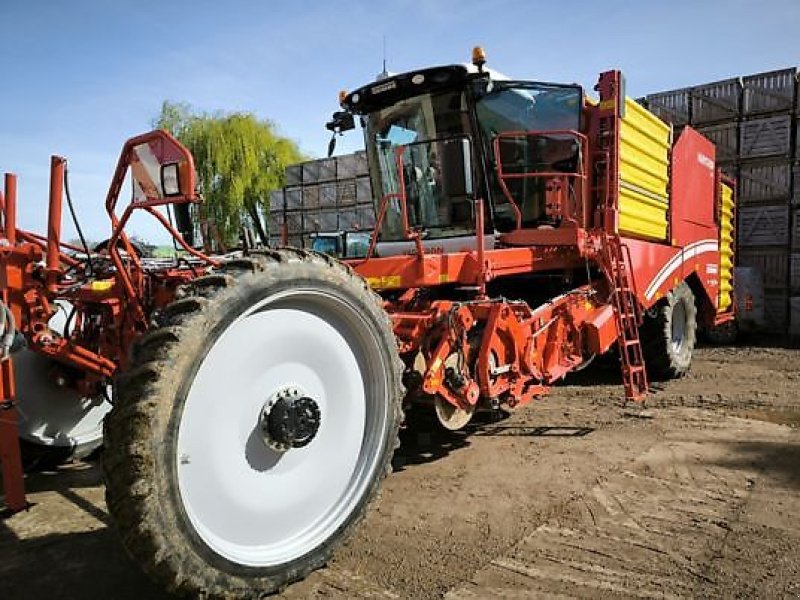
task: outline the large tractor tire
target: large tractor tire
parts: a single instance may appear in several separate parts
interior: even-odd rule
[[[694,295],[690,287],[684,282],[673,290],[653,308],[645,313],[645,318],[641,330],[644,356],[650,378],[656,380],[663,380],[682,377],[690,370],[693,352],[697,338],[697,312]]]
[[[117,380],[114,408],[106,420],[105,468],[108,506],[129,552],[154,579],[176,593],[198,597],[252,598],[272,594],[323,566],[364,515],[390,468],[401,418],[402,370],[390,321],[379,299],[359,276],[329,257],[286,248],[252,261],[239,261],[186,287],[185,296],[167,307],[158,319],[160,326],[148,332],[132,350],[133,366]]]

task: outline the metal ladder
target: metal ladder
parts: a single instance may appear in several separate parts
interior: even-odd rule
[[[611,295],[618,332],[618,341],[626,400],[643,401],[648,391],[648,383],[644,358],[639,335],[639,327],[642,317],[636,296],[631,269],[629,252],[625,253],[619,236],[604,234],[603,239],[603,252],[606,264],[605,269],[611,290]]]

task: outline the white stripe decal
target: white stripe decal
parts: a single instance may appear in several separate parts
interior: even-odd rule
[[[701,254],[719,251],[719,245],[717,240],[707,239],[695,242],[685,247],[669,260],[661,269],[647,288],[645,292],[645,298],[649,300],[655,293],[672,274],[676,270],[686,261]]]

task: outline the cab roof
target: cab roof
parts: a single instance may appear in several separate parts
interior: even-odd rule
[[[463,87],[464,83],[470,80],[482,78],[489,78],[497,80],[507,80],[508,78],[500,73],[487,68],[480,71],[472,64],[453,64],[416,70],[394,75],[365,85],[355,90],[346,96],[342,104],[345,109],[356,114],[365,114],[391,105],[402,99],[430,92],[438,89]]]

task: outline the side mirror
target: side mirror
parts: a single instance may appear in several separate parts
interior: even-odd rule
[[[355,122],[354,117],[351,113],[344,111],[338,111],[333,113],[332,119],[326,124],[326,129],[335,133],[341,133],[355,129]]]
[[[160,169],[161,185],[164,197],[172,197],[181,195],[181,189],[180,164],[175,162],[162,164]]]
[[[328,146],[328,151],[327,155],[330,159],[334,151],[336,143],[336,136],[337,134],[341,135],[343,132],[353,130],[355,127],[355,122],[354,117],[351,113],[344,111],[338,111],[333,113],[332,119],[326,125],[326,129],[332,132],[332,136]]]

